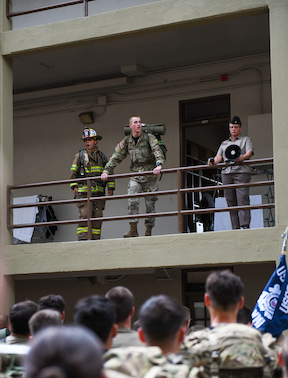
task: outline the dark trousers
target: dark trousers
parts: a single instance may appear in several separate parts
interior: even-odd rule
[[[226,199],[228,207],[250,205],[249,196],[249,187],[245,187],[243,188],[237,188],[225,189],[224,192]],[[250,214],[250,210],[240,210],[238,211],[231,211],[230,216],[232,227],[232,229],[238,229],[245,225],[250,225],[251,216]],[[223,174],[222,172],[222,180],[223,184],[232,184],[247,183],[251,181],[251,173],[237,173]]]
[[[103,211],[105,207],[105,201],[101,200],[100,201],[96,201],[92,203],[90,217],[98,218],[103,216]],[[78,240],[88,240],[88,226],[87,222],[82,222],[78,224],[77,231]],[[101,231],[102,221],[92,221],[92,240],[96,240],[101,238]],[[87,219],[88,213],[87,202],[80,202],[76,204],[79,209],[79,219]],[[87,193],[78,193],[77,198],[87,198]],[[93,195],[97,197],[99,196]]]

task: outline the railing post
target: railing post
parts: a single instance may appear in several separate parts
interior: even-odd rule
[[[6,0],[6,16],[8,19],[8,15],[10,12],[10,0]]]
[[[92,224],[90,219],[91,217],[92,211],[91,194],[91,181],[89,180],[87,180],[87,216],[88,234],[88,240],[92,240]]]
[[[177,196],[178,214],[178,233],[183,233],[183,215],[181,214],[182,206],[182,196],[180,190],[181,190],[182,182],[182,177],[181,173],[183,173],[179,170],[177,170],[177,191],[178,189]]]
[[[7,228],[11,225],[11,208],[10,210],[9,206],[11,203],[11,193],[10,188],[7,184],[7,193],[6,191],[7,202],[6,209]],[[13,232],[12,229],[11,231]]]
[[[88,16],[88,1],[90,0],[83,0],[84,4],[84,17]]]

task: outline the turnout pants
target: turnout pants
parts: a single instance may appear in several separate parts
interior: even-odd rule
[[[146,192],[153,192],[158,191],[157,180],[151,180],[147,182],[140,182],[132,178],[128,182],[128,194],[132,194]],[[132,197],[128,199],[128,215],[134,215],[139,214],[139,207],[140,197]],[[155,196],[149,196],[145,197],[146,213],[155,213],[155,203],[158,199],[158,197],[154,195]],[[150,217],[145,219],[145,225],[151,225],[153,228],[155,224],[155,217]],[[130,223],[138,223],[139,220],[136,218],[130,219]]]
[[[233,188],[224,190],[224,194],[226,198],[228,207],[250,205],[249,196],[249,187],[245,187],[243,188]],[[230,216],[232,227],[232,229],[238,229],[243,226],[247,225],[249,226],[251,218],[250,214],[250,210],[241,210],[237,211],[231,211]],[[222,172],[222,180],[223,184],[232,184],[247,183],[251,181],[251,173],[235,173],[223,174]]]
[[[91,217],[103,217],[103,211],[105,207],[105,200],[100,200],[91,203],[92,210],[90,216]],[[77,231],[78,240],[88,240],[88,226],[87,222],[83,222],[78,224]],[[92,221],[92,240],[100,239],[101,235],[101,229],[102,221]],[[76,204],[79,209],[79,219],[86,219],[88,216],[87,202],[80,202]],[[82,198],[87,198],[87,193],[78,193],[77,199]],[[100,196],[94,195],[92,197],[98,197]]]

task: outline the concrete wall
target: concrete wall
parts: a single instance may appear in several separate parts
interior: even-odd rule
[[[219,233],[169,235],[125,241],[121,240],[103,240],[98,243],[88,242],[81,248],[75,243],[57,243],[40,246],[5,246],[2,251],[7,267],[6,272],[11,275],[43,273],[61,271],[72,272],[81,270],[88,271],[94,268],[99,270],[149,267],[154,266],[194,266],[260,262],[271,262],[278,260],[281,247],[280,236],[288,222],[287,184],[286,163],[288,158],[287,141],[287,121],[288,117],[287,98],[288,71],[287,67],[288,55],[287,40],[288,26],[287,22],[288,8],[287,0],[267,0],[237,1],[225,0],[217,2],[204,1],[192,3],[188,0],[169,0],[144,6],[145,12],[139,7],[119,11],[119,13],[107,12],[100,17],[96,16],[84,21],[80,19],[33,28],[29,28],[1,33],[1,53],[6,57],[23,55],[40,49],[47,50],[70,45],[75,46],[90,40],[99,40],[113,36],[117,33],[127,35],[149,29],[168,28],[187,23],[207,22],[220,17],[229,17],[247,12],[269,8],[271,53],[273,130],[273,147],[275,162],[276,227],[264,230],[235,231]],[[242,104],[240,87],[233,94],[232,99],[233,105],[232,112],[246,117],[259,114],[259,101],[256,109],[255,95],[257,84],[251,93],[249,104],[247,98]],[[1,95],[1,109],[4,113],[0,120],[1,133],[8,139],[8,143],[12,142],[10,108],[5,108],[5,102]],[[120,113],[114,113],[109,120],[120,122],[119,115],[121,113],[121,125],[133,108],[125,104]],[[165,104],[176,106],[179,100],[191,98],[191,93],[175,96]],[[8,74],[5,81],[1,80],[1,94],[11,87],[12,77]],[[75,153],[76,143],[67,153],[64,136],[62,141],[67,157],[65,171],[71,154]],[[1,32],[7,30],[9,25],[3,23],[4,2],[2,6]],[[141,102],[138,109],[142,116],[148,116]],[[270,113],[271,99],[263,109],[263,113]],[[1,191],[9,183],[6,176],[1,183]],[[13,164],[8,160],[7,172],[13,172]],[[176,111],[171,121],[172,126],[178,122]],[[79,134],[78,129],[71,139],[75,144]],[[8,73],[3,68],[3,58],[1,58],[1,75]],[[1,222],[1,232],[6,235],[5,226]],[[27,175],[27,182],[33,174],[30,169]],[[213,87],[209,85],[209,94],[213,94]],[[195,98],[205,95],[203,91],[201,95],[194,93]],[[49,126],[53,125],[54,118],[50,118]],[[42,137],[37,135],[40,146]],[[99,27],[95,31],[95,21]],[[39,148],[37,144],[33,144],[33,148]],[[5,166],[1,160],[1,170]],[[1,199],[3,208],[4,200],[2,195]],[[214,93],[220,93],[216,87]],[[30,133],[31,139],[36,137]],[[171,135],[167,139],[171,142]],[[47,152],[42,148],[41,152]],[[18,130],[20,134],[20,123]]]
[[[161,272],[150,274],[145,274],[129,275],[129,273],[119,280],[119,276],[116,275],[114,279],[111,276],[109,281],[102,283],[97,283],[91,284],[87,281],[75,278],[59,279],[18,280],[16,282],[16,302],[23,300],[29,295],[29,299],[33,300],[37,302],[41,296],[53,293],[62,295],[66,302],[66,308],[67,318],[66,323],[71,323],[73,319],[73,310],[74,306],[78,300],[86,296],[95,294],[100,295],[105,295],[107,291],[116,286],[120,285],[128,288],[135,294],[135,306],[136,310],[133,321],[137,320],[138,311],[143,302],[152,295],[165,294],[170,295],[178,299],[181,304],[182,299],[181,296],[181,270],[178,269],[170,273],[173,278],[170,280]]]
[[[147,273],[132,274],[128,271],[123,275],[116,275],[108,277],[103,276],[99,276],[95,279],[90,280],[86,278],[66,277],[50,279],[45,277],[36,279],[32,279],[18,278],[15,283],[16,295],[16,302],[24,300],[28,298],[37,302],[41,296],[47,295],[52,293],[62,295],[66,302],[66,324],[73,322],[73,310],[76,303],[79,299],[89,295],[105,295],[108,290],[118,285],[124,286],[128,288],[134,293],[136,310],[133,321],[137,320],[138,311],[143,303],[152,295],[166,294],[175,297],[182,304],[182,282],[181,269],[168,269],[168,275],[161,269]],[[267,279],[275,269],[275,263],[267,263],[265,264],[252,264],[238,265],[234,266],[234,273],[240,276],[244,284],[244,290],[245,304],[253,310],[256,302],[266,283]],[[257,280],[254,280],[255,271],[257,271]]]

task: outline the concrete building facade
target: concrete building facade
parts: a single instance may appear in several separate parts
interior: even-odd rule
[[[5,265],[2,281],[6,286],[4,309],[12,303],[27,298],[36,300],[43,295],[56,291],[64,296],[71,311],[76,300],[88,294],[103,293],[116,284],[127,286],[135,293],[137,307],[150,295],[161,293],[171,294],[192,307],[201,306],[202,285],[209,270],[229,267],[244,280],[247,304],[252,307],[279,259],[281,248],[281,235],[288,224],[287,207],[286,145],[288,62],[288,2],[283,0],[226,0],[215,2],[206,0],[129,1],[118,2],[92,1],[88,2],[89,16],[83,17],[81,5],[51,10],[7,19],[5,1],[1,1],[0,69],[1,195],[0,199],[1,221],[1,254]],[[166,133],[163,139],[168,149],[165,168],[175,168],[187,163],[186,141],[192,142],[195,156],[202,162],[201,149],[215,154],[220,143],[227,135],[227,128],[203,123],[185,126],[185,115],[193,101],[198,110],[206,100],[227,101],[229,117],[239,115],[243,124],[243,133],[252,137],[255,147],[255,158],[274,157],[275,226],[248,230],[177,234],[177,217],[158,218],[151,238],[122,239],[122,235],[128,228],[128,221],[104,222],[101,241],[76,242],[76,225],[59,226],[53,243],[37,243],[13,245],[11,233],[6,228],[6,186],[67,179],[74,154],[82,148],[81,135],[83,126],[78,117],[81,112],[94,111],[95,121],[92,125],[103,138],[98,146],[110,157],[117,143],[123,138],[123,128],[132,114],[139,114],[146,123],[166,123]],[[158,198],[157,212],[177,210],[177,196],[170,195]],[[59,220],[77,218],[76,205],[58,205],[54,210]],[[68,185],[43,189],[55,200],[73,198]],[[108,217],[127,213],[127,202],[107,202],[105,213]],[[13,12],[40,6],[40,1],[13,1],[9,4]],[[176,188],[176,175],[164,174],[159,186],[161,190]],[[126,193],[127,180],[116,180],[116,194]],[[14,196],[41,194],[32,189],[15,191]],[[127,158],[114,173],[129,172],[129,162]],[[252,194],[261,194],[265,203],[265,190],[253,188]],[[140,235],[144,235],[143,220],[139,222]],[[260,175],[252,180],[266,179]]]

